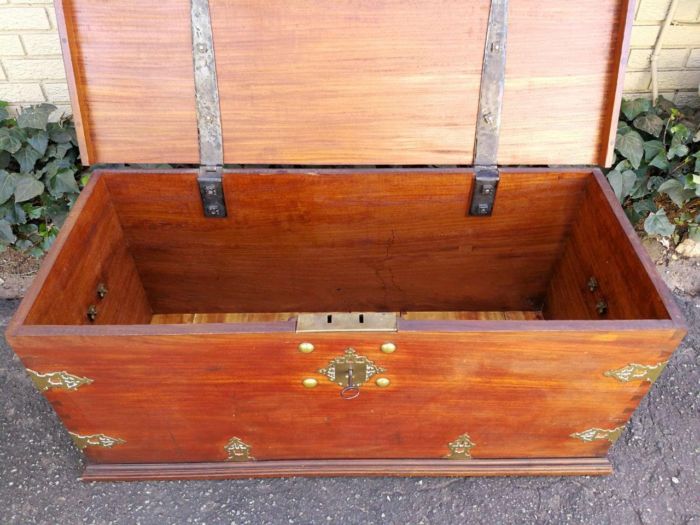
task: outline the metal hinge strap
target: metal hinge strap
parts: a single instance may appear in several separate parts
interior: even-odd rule
[[[496,192],[500,176],[497,161],[502,104],[505,76],[507,28],[508,0],[491,0],[480,87],[479,108],[477,116],[474,155],[475,183],[473,188],[470,209],[470,215],[488,216],[492,214]]]
[[[208,0],[191,0],[191,16],[195,94],[201,168],[198,179],[205,217],[225,217],[227,213],[222,183],[223,150],[222,127],[212,28],[209,4]]]

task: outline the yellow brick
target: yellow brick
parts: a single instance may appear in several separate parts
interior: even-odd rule
[[[639,8],[636,15],[636,20],[651,21],[656,21],[663,20],[666,16],[670,4],[670,0],[641,0]]]
[[[6,72],[10,80],[38,80],[53,79],[60,80],[65,79],[65,73],[62,59],[58,58],[44,59],[4,59],[3,64]]]
[[[28,55],[56,55],[61,54],[60,41],[57,33],[53,32],[49,33],[26,34],[21,37]]]
[[[686,47],[700,46],[700,28],[696,25],[671,25],[668,30],[665,36],[663,45],[669,47],[673,46]]]
[[[679,69],[685,66],[688,54],[688,49],[662,49],[657,62],[659,69]],[[646,49],[634,49],[630,51],[630,55],[627,68],[630,70],[646,70],[650,68],[650,58],[652,51],[651,47]]]
[[[632,47],[652,47],[655,45],[657,36],[659,31],[659,25],[635,25],[632,29],[630,42]]]
[[[44,102],[45,100],[40,84],[22,83],[0,83],[0,100],[1,100],[13,103],[23,103],[23,104]]]
[[[642,0],[636,15],[636,20],[641,21],[661,21],[666,18],[670,4],[670,0]],[[696,19],[700,6],[697,0],[680,0],[677,6],[673,20],[681,20],[692,21]]]
[[[18,35],[0,35],[0,56],[24,55],[24,51]]]
[[[650,81],[650,72],[627,72],[625,76],[624,89],[628,91],[639,92],[645,91],[649,89]]]
[[[69,102],[70,100],[67,84],[65,83],[44,83],[44,91],[47,100],[53,103],[65,102]]]
[[[659,71],[658,76],[658,85],[660,90],[665,89],[690,89],[694,88],[697,90],[700,83],[700,70],[677,70],[675,71]]]
[[[48,29],[50,28],[48,17],[45,9],[41,7],[3,7],[0,19],[0,30],[12,30],[10,31],[23,30]]]
[[[688,60],[685,67],[692,68],[700,68],[700,49],[693,49],[690,53]]]

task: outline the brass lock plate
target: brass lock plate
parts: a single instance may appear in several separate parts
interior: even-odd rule
[[[398,314],[394,312],[331,312],[327,313],[302,313],[298,315],[296,328],[296,332],[363,332],[372,331],[393,332],[397,331],[397,322]]]
[[[348,348],[342,356],[339,356],[330,361],[326,368],[320,369],[318,372],[325,375],[331,381],[343,387],[349,386],[349,372],[352,368],[352,380],[354,386],[360,386],[366,382],[376,374],[384,373],[385,369],[378,366],[364,356],[358,355],[354,349]]]

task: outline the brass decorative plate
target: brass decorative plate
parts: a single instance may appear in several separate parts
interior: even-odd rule
[[[604,372],[604,376],[614,378],[621,382],[630,382],[634,380],[645,380],[653,383],[663,371],[667,364],[667,361],[652,365],[643,365],[635,363],[632,363],[618,369],[611,370]]]
[[[451,453],[446,456],[447,459],[472,459],[470,451],[475,445],[468,434],[464,433],[455,440],[449,443],[448,447]]]
[[[116,445],[120,445],[126,443],[125,440],[108,436],[104,434],[80,435],[72,432],[68,432],[77,447],[82,450],[89,446],[107,448],[111,448]]]
[[[58,371],[54,372],[40,373],[30,369],[27,369],[29,376],[37,388],[42,392],[52,389],[77,390],[79,387],[93,383],[93,380],[86,377],[82,377],[71,374],[66,371]]]
[[[255,460],[255,458],[250,455],[251,446],[247,444],[237,437],[232,437],[224,447],[228,454],[227,461],[240,462]]]
[[[325,375],[331,381],[343,387],[348,386],[348,371],[352,369],[353,382],[354,386],[359,386],[366,382],[372,377],[377,374],[383,373],[387,370],[378,366],[373,362],[364,356],[358,355],[353,348],[348,348],[342,356],[338,356],[330,361],[326,368],[319,369],[318,373]]]
[[[585,442],[590,442],[598,440],[607,440],[614,444],[622,433],[624,429],[624,425],[611,429],[592,428],[579,432],[573,433],[569,436]]]

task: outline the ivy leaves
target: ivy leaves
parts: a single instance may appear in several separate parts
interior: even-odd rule
[[[655,107],[646,99],[623,100],[615,145],[617,163],[607,175],[610,184],[632,222],[636,224],[642,220],[647,233],[666,237],[690,234],[697,231],[700,215],[693,211],[700,193],[700,112],[688,108],[680,109],[661,97]],[[669,201],[673,203],[659,209],[658,205]]]
[[[81,176],[76,135],[73,125],[68,121],[50,122],[49,118],[56,108],[48,103],[24,108],[14,120],[7,111],[7,103],[0,101],[0,251],[10,245],[39,257],[51,245],[68,210],[75,200],[80,190],[77,178]]]

